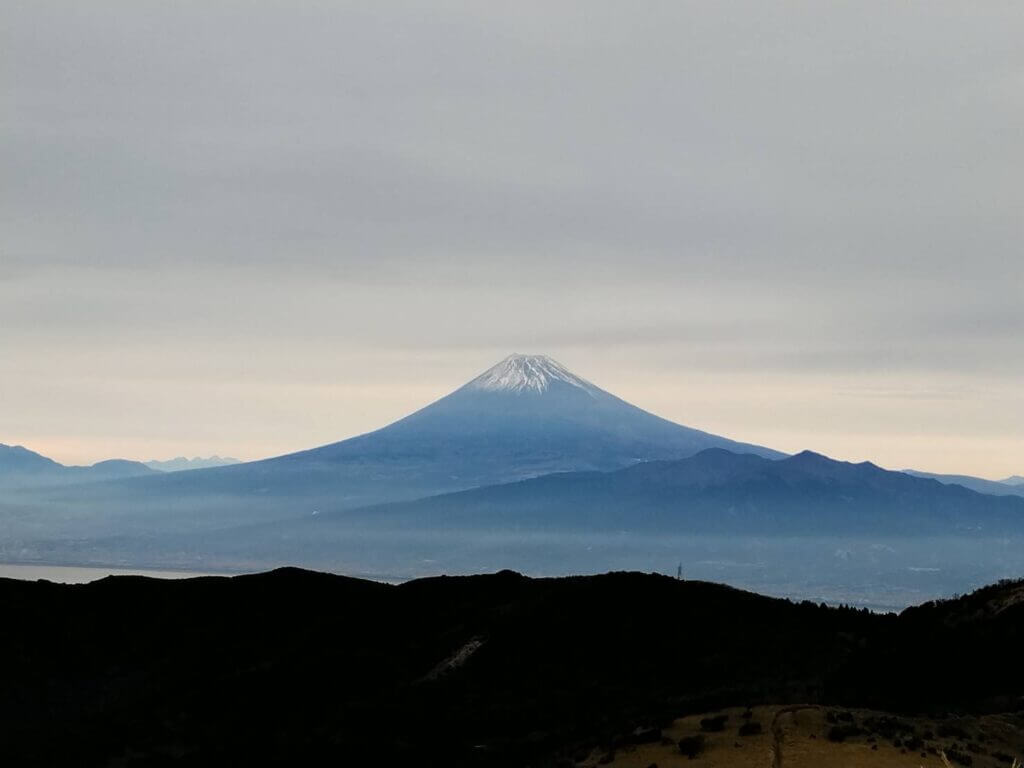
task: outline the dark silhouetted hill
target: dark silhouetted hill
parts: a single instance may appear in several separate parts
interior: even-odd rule
[[[1018,663],[1024,628],[1021,581],[994,586],[957,600],[921,606],[897,617],[767,598],[713,584],[631,573],[556,579],[529,579],[510,572],[471,577],[427,579],[391,586],[293,569],[248,576],[165,581],[120,576],[80,586],[0,580],[4,621],[0,650],[4,679],[0,702],[4,755],[10,765],[398,765],[453,766],[554,765],[555,758],[645,725],[722,706],[762,703],[827,703],[924,712],[1012,710],[1024,706],[1024,666]]]

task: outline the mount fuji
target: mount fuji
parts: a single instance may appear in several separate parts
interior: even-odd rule
[[[771,449],[735,441],[668,421],[630,404],[587,381],[545,355],[511,355],[445,397],[379,430],[321,447],[256,462],[148,476],[72,489],[54,489],[44,503],[82,511],[82,533],[94,534],[101,518],[115,522],[118,531],[193,529],[281,518],[318,511],[335,511],[520,480],[554,472],[619,469],[647,460],[685,458],[712,447],[777,459],[784,455]]]
[[[382,461],[419,462],[426,458],[444,467],[456,484],[482,485],[562,471],[607,470],[653,459],[686,457],[712,447],[778,459],[784,455],[776,451],[734,441],[667,421],[624,401],[580,377],[547,356],[514,354],[438,401],[376,432],[272,461],[283,462],[327,461],[333,463],[373,457]]]

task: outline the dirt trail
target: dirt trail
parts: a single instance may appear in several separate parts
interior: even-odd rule
[[[814,705],[791,705],[778,710],[775,714],[772,721],[770,729],[772,733],[773,742],[769,750],[769,764],[770,768],[783,768],[783,747],[785,740],[781,722],[780,721],[783,715],[792,715],[801,710],[812,710],[820,708]]]

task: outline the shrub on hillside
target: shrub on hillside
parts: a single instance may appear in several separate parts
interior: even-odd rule
[[[643,744],[652,743],[660,741],[662,737],[662,733],[661,729],[656,727],[639,726],[634,729],[630,735],[630,741],[634,744]]]
[[[685,737],[679,741],[678,746],[681,754],[693,759],[700,755],[704,750],[706,743],[705,737],[699,734],[693,736]]]
[[[914,734],[914,728],[912,724],[906,721],[887,715],[865,718],[863,722],[864,727],[870,732],[877,733],[887,739],[893,739],[902,734]]]
[[[716,716],[704,718],[700,722],[701,731],[712,732],[719,732],[723,730],[728,717],[727,715],[716,715]]]
[[[970,738],[969,734],[963,729],[951,723],[942,723],[937,728],[938,736],[946,738],[956,738],[966,740]]]
[[[760,722],[751,720],[743,723],[740,727],[738,733],[741,736],[756,735],[762,733],[762,727]]]
[[[827,736],[830,742],[842,742],[849,738],[864,734],[864,730],[853,724],[844,724],[842,725],[836,725],[829,729]]]

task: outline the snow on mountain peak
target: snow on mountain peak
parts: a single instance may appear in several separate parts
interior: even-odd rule
[[[594,385],[575,375],[559,363],[544,355],[531,355],[513,354],[468,383],[467,388],[486,391],[527,392],[543,393],[555,382],[561,382],[578,388],[592,394],[598,391]]]

